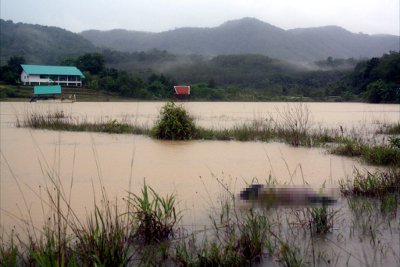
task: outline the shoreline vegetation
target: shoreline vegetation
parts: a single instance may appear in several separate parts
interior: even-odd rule
[[[336,59],[329,57],[324,61],[315,62],[307,67],[302,63],[301,66],[255,54],[219,55],[212,58],[206,58],[191,55],[183,65],[175,65],[168,61],[176,56],[163,51],[142,52],[138,54],[122,54],[116,51],[105,50],[99,53],[88,53],[72,58],[68,58],[56,64],[66,66],[77,66],[84,74],[85,78],[83,88],[63,88],[63,92],[73,91],[79,101],[87,101],[128,100],[136,99],[143,100],[168,101],[174,98],[174,85],[191,83],[190,100],[197,101],[347,101],[360,101],[372,103],[400,103],[398,65],[400,61],[400,53],[392,51],[379,57],[358,61],[353,59]],[[22,71],[20,64],[26,64],[24,56],[11,56],[6,65],[1,66],[0,77],[0,99],[28,97],[33,91],[21,85],[19,78]],[[122,58],[134,60],[135,64],[131,65],[127,62],[120,65]],[[158,68],[166,62],[168,67]]]
[[[365,101],[361,98],[354,97],[350,99],[344,99],[340,96],[328,96],[324,97],[316,96],[318,97],[296,95],[288,96],[283,95],[258,98],[253,95],[242,95],[230,98],[225,98],[211,99],[203,97],[197,97],[186,100],[192,102],[283,102],[355,102],[364,103]],[[163,102],[171,100],[171,96],[160,98],[141,98],[119,95],[117,93],[104,90],[98,90],[84,87],[80,88],[71,88],[65,87],[63,90],[63,95],[67,96],[72,95],[76,95],[76,102],[114,102],[137,101],[158,101]],[[32,96],[33,88],[32,86],[15,85],[5,84],[0,82],[0,102],[28,102]]]
[[[345,135],[343,128],[337,129],[313,129],[307,104],[303,103],[289,104],[283,109],[278,111],[278,118],[271,117],[264,120],[255,120],[248,124],[238,125],[228,129],[208,129],[196,126],[193,119],[183,107],[172,102],[167,102],[161,110],[158,120],[152,128],[142,125],[136,125],[127,121],[111,119],[105,121],[91,122],[87,120],[74,119],[60,111],[44,113],[33,112],[25,115],[24,119],[17,118],[17,127],[27,127],[37,129],[43,129],[59,131],[70,131],[95,132],[117,134],[132,134],[145,135],[155,139],[176,140],[202,140],[241,141],[256,141],[265,142],[274,141],[283,142],[292,146],[315,147],[325,147],[329,153],[337,155],[360,158],[368,164],[400,167],[400,149],[399,124],[386,125],[375,134],[388,134],[387,142],[367,141],[360,136]]]

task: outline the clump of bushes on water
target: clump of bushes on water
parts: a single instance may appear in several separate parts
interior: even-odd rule
[[[177,106],[174,102],[169,102],[163,106],[160,113],[160,117],[151,131],[152,136],[158,139],[167,140],[185,140],[196,139],[198,131],[197,130],[193,118],[190,117],[187,112],[182,106]]]

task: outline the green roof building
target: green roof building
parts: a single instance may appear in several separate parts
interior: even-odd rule
[[[42,86],[34,86],[34,94],[35,96],[46,95],[58,95],[62,93],[60,85],[49,85],[45,86],[41,85]]]
[[[82,79],[85,78],[82,72],[77,68],[73,66],[56,66],[34,65],[28,65],[22,64],[21,66],[23,70],[21,74],[21,82],[25,85],[50,85],[48,84],[65,86],[82,87]]]

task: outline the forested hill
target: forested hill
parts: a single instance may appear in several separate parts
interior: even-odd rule
[[[274,58],[292,61],[312,62],[318,60],[324,59],[330,56],[334,58],[367,58],[379,56],[390,51],[399,51],[399,37],[391,35],[378,35],[356,34],[336,26],[287,30],[282,29],[253,18],[245,18],[227,22],[218,27],[210,28],[181,28],[159,33],[153,33],[123,30],[115,30],[105,31],[91,30],[82,32],[81,35],[91,41],[94,45],[127,52],[144,51],[152,49],[166,50],[171,53],[180,54],[198,54],[212,56],[226,54],[261,54]]]
[[[75,57],[83,54],[87,52],[92,52],[96,50],[95,46],[89,41],[79,35],[60,28],[20,23],[14,23],[11,21],[7,21],[0,19],[1,63],[4,64],[12,56],[22,56],[31,64],[58,64],[67,57]]]

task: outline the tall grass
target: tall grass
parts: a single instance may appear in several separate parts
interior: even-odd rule
[[[357,169],[354,169],[354,174],[353,179],[340,180],[339,182],[341,193],[345,196],[361,196],[382,197],[390,193],[400,193],[400,169],[394,169],[387,171],[377,171],[373,173],[367,171],[364,173]]]
[[[135,231],[134,236],[147,244],[154,242],[158,243],[173,236],[174,232],[174,229],[179,222],[180,218],[179,212],[176,211],[176,199],[175,195],[172,195],[164,197],[159,196],[153,189],[144,183],[140,196],[130,193],[127,200],[128,208],[131,211],[129,215],[134,217],[138,222],[139,225]]]
[[[384,125],[376,132],[380,134],[399,135],[400,133],[400,123],[397,123],[395,124]]]
[[[331,148],[330,151],[333,154],[345,156],[356,157],[360,157],[366,162],[374,165],[395,166],[400,167],[400,149],[392,145],[388,145],[370,144],[360,141],[352,140],[347,138],[337,145]]]
[[[95,205],[93,212],[88,214],[84,220],[79,220],[72,211],[67,211],[73,216],[67,216],[66,211],[55,207],[53,215],[39,236],[29,235],[28,241],[16,238],[13,232],[7,241],[3,235],[0,244],[0,261],[6,266],[132,266],[140,265],[197,266],[249,266],[265,261],[276,266],[316,266],[323,261],[330,265],[331,260],[324,250],[315,244],[316,240],[332,230],[333,222],[336,218],[336,213],[326,206],[303,209],[299,214],[297,209],[267,208],[255,206],[238,208],[235,194],[227,189],[218,209],[210,215],[211,228],[206,229],[201,236],[194,232],[184,236],[176,236],[175,231],[181,215],[176,210],[176,195],[162,197],[151,188],[145,182],[139,195],[128,193],[128,198],[124,203],[126,207],[121,209],[117,202],[112,203],[103,192],[101,206]],[[354,222],[378,249],[384,249],[380,244],[379,230],[380,225],[373,222],[371,215],[367,220],[356,219]],[[64,197],[61,191],[57,191],[50,203],[57,204],[56,200],[64,201]],[[359,205],[354,204],[352,210],[356,210]],[[363,207],[358,210],[363,212],[367,208]],[[296,213],[301,215],[292,216]]]
[[[102,194],[101,206],[95,204],[93,212],[87,214],[86,219],[79,219],[70,207],[62,191],[57,191],[55,195],[46,189],[51,199],[48,203],[52,214],[37,234],[30,230],[26,231],[27,238],[15,237],[14,232],[7,238],[2,235],[0,241],[0,266],[7,266],[124,266],[133,265],[143,261],[143,240],[151,242],[160,242],[174,236],[175,227],[179,220],[179,214],[176,210],[175,195],[161,197],[145,184],[140,197],[130,193],[125,203],[125,209],[120,210],[117,202],[113,203],[108,199],[104,190]],[[146,199],[147,190],[150,190],[155,197],[154,201],[150,201],[148,208],[140,200]],[[67,207],[59,208],[62,201]]]
[[[150,131],[146,128],[141,126],[133,125],[125,122],[113,120],[94,122],[74,120],[71,118],[58,111],[52,113],[51,112],[46,114],[40,113],[29,113],[21,122],[18,118],[16,127],[27,127],[37,129],[43,129],[61,131],[83,131],[92,132],[115,133],[120,134],[124,133],[135,134],[149,134]]]

